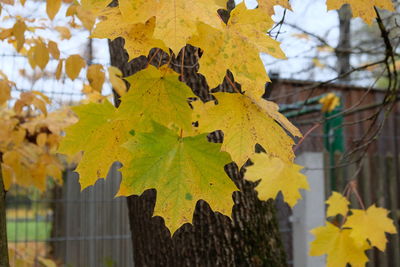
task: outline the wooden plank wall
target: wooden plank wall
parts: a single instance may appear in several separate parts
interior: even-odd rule
[[[271,96],[268,98],[279,104],[289,104],[304,100],[330,92],[339,93],[345,110],[358,108],[381,102],[385,94],[385,90],[375,89],[371,89],[367,92],[368,88],[358,87],[346,85],[330,84],[313,88],[315,83],[302,81],[283,80],[279,80],[271,84],[273,85]],[[377,154],[385,155],[385,153],[390,152],[394,155],[400,152],[399,148],[400,140],[400,102],[398,102],[390,113],[382,130],[378,139],[370,147],[368,152],[371,154]],[[371,120],[367,119],[378,109],[374,108],[360,111],[344,117],[344,124],[343,128],[345,140],[346,149],[350,149],[354,147],[355,143],[369,128],[371,124]],[[319,127],[305,140],[297,151],[299,154],[303,152],[320,152],[324,150],[323,143],[323,127]],[[315,122],[322,118],[322,112],[316,112],[309,114],[295,117],[290,119],[295,125],[299,127],[302,133],[313,127]],[[380,114],[378,122],[383,120],[383,114]]]

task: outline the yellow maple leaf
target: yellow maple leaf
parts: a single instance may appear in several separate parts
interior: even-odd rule
[[[370,248],[366,240],[359,246],[355,244],[355,242],[351,236],[352,229],[340,229],[327,221],[325,226],[318,227],[310,231],[315,237],[316,239],[310,243],[310,256],[319,256],[327,254],[327,267],[346,267],[348,263],[354,266],[364,266],[368,259],[364,251]]]
[[[273,24],[272,19],[259,9],[248,10],[242,2],[232,12],[227,25],[223,25],[221,30],[213,28],[209,25],[202,23],[198,23],[198,34],[191,39],[189,43],[204,50],[203,54],[199,61],[200,65],[199,72],[205,76],[210,87],[213,88],[222,83],[228,69],[232,72],[236,79],[242,86],[246,90],[253,95],[259,97],[264,93],[265,87],[265,83],[270,80],[267,74],[263,63],[260,57],[260,53],[266,53],[278,58],[286,58],[282,50],[281,50],[278,42],[271,38],[266,34]]]
[[[336,94],[332,93],[329,93],[327,94],[319,100],[319,104],[320,102],[322,105],[322,111],[325,112],[332,112],[336,107],[340,105],[340,99]]]
[[[277,108],[268,104],[271,103],[263,99],[255,100],[245,95],[234,93],[216,93],[214,94],[218,101],[218,106],[212,102],[202,103],[197,101],[192,103],[194,110],[194,121],[199,120],[199,130],[203,132],[210,132],[221,129],[224,133],[224,139],[222,149],[230,153],[234,161],[241,167],[255,152],[255,145],[258,143],[270,154],[286,161],[292,161],[294,157],[292,149],[293,141],[274,119],[283,119],[279,114],[272,116],[270,114],[278,113],[277,110],[273,110],[269,107]],[[288,120],[282,121],[286,129],[294,135],[302,135]]]
[[[352,228],[351,236],[356,242],[360,247],[367,238],[369,240],[372,246],[375,246],[382,251],[384,251],[386,247],[387,240],[385,234],[385,232],[393,234],[397,232],[394,225],[392,220],[387,217],[388,212],[386,209],[377,207],[375,205],[371,205],[367,210],[351,209],[352,215],[349,216],[344,226]]]
[[[221,20],[218,15],[217,10],[221,8],[220,3],[214,0],[158,0],[120,0],[119,5],[124,20],[131,23],[143,23],[153,16],[157,17],[154,33],[154,37],[164,41],[167,46],[176,54],[185,46],[188,40],[196,31],[196,23],[203,22],[219,29]]]
[[[367,24],[371,24],[376,17],[376,12],[375,14],[374,6],[378,8],[385,9],[391,11],[395,11],[394,6],[391,0],[367,0],[369,1],[361,0],[327,0],[327,4],[328,10],[340,9],[342,5],[346,4],[350,4],[352,9],[353,17],[361,17]]]
[[[163,49],[165,51],[169,50],[161,40],[153,38],[153,34],[155,25],[155,17],[153,17],[144,23],[132,23],[123,21],[121,14],[118,8],[110,8],[103,12],[102,15],[103,20],[97,24],[91,36],[93,38],[107,38],[113,40],[119,37],[125,38],[125,42],[124,46],[128,53],[130,60],[143,55],[147,56],[149,50],[155,47]]]
[[[345,216],[346,216],[349,210],[348,206],[350,203],[346,198],[339,193],[335,192],[332,192],[332,194],[329,198],[325,203],[329,205],[328,209],[327,210],[327,217],[335,216],[338,214]]]
[[[123,19],[127,22],[134,24],[135,23],[144,23],[152,17],[157,15],[157,10],[158,0],[118,0],[120,12],[122,13]]]
[[[81,3],[82,7],[86,9],[91,11],[91,12],[95,13],[98,11],[100,11],[107,7],[112,1],[113,0],[81,0]]]
[[[221,20],[218,15],[217,10],[221,7],[213,0],[160,0],[158,5],[157,14],[157,21],[154,36],[159,39],[163,40],[168,47],[177,55],[181,48],[185,46],[190,37],[192,37],[196,32],[196,26],[198,22],[202,22],[212,27],[221,28]]]
[[[95,184],[99,178],[105,178],[112,163],[116,161],[120,161],[124,163],[129,158],[129,154],[120,146],[127,141],[132,125],[128,120],[115,119],[115,108],[110,102],[106,101],[100,104],[96,103],[90,103],[85,105],[77,106],[72,108],[79,118],[79,122],[71,126],[66,129],[66,136],[61,142],[59,152],[67,155],[72,156],[84,150],[84,154],[76,170],[80,175],[79,179],[82,190],[88,186]]]
[[[66,60],[65,67],[66,72],[68,76],[71,80],[75,80],[79,75],[79,74],[81,71],[81,69],[85,67],[86,63],[84,59],[79,55],[77,54],[69,56]]]
[[[309,187],[306,176],[300,173],[300,170],[304,167],[293,163],[284,161],[279,158],[271,156],[265,153],[257,153],[252,156],[251,159],[255,165],[253,165],[246,167],[245,179],[251,181],[255,182],[261,179],[260,183],[255,188],[258,193],[259,198],[262,200],[274,199],[280,191],[282,193],[285,201],[292,207],[296,204],[299,199],[301,199],[300,189],[305,189],[309,190]]]

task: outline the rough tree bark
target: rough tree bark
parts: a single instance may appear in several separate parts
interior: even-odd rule
[[[275,267],[286,266],[286,256],[281,242],[280,235],[275,215],[275,207],[272,201],[265,202],[258,200],[253,183],[247,182],[243,179],[243,170],[239,170],[234,163],[226,165],[225,169],[229,176],[237,185],[240,191],[233,194],[234,204],[232,215],[232,220],[226,216],[213,212],[207,203],[201,200],[197,203],[193,219],[193,224],[186,224],[177,231],[172,238],[161,217],[152,217],[156,198],[156,190],[147,190],[140,196],[131,196],[127,198],[134,251],[134,261],[136,266],[271,266]],[[170,67],[181,74],[181,80],[185,82],[202,101],[208,101],[213,98],[209,93],[209,88],[203,76],[197,73],[198,67],[197,61],[202,52],[197,48],[187,45],[176,58],[171,58]],[[125,76],[131,75],[146,67],[151,58],[150,64],[157,66],[168,62],[168,55],[157,49],[153,49],[148,57],[141,57],[128,63],[128,56],[123,47],[124,40],[120,38],[110,42],[111,64],[120,68]],[[209,135],[209,140],[213,142],[222,142],[223,135],[220,131]],[[222,85],[213,91],[234,91],[229,82],[225,81]],[[220,12],[225,18],[229,17],[229,12]],[[228,1],[228,6],[232,7],[234,1]]]
[[[8,267],[9,265],[8,250],[7,239],[6,218],[6,201],[5,196],[6,198],[6,192],[4,188],[4,184],[2,175],[1,166],[0,169],[0,267]]]

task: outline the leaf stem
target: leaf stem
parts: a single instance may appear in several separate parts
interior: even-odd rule
[[[157,49],[148,61],[146,67],[147,69],[148,66],[156,56],[160,50],[158,47]]]
[[[348,184],[350,184],[350,188],[352,192],[353,192],[356,197],[359,204],[363,210],[365,210],[365,206],[357,189],[357,183],[356,181],[352,181]]]
[[[227,80],[233,88],[234,89],[236,93],[241,93],[239,89],[238,89],[234,83],[229,77],[227,74],[226,76],[225,76]]]

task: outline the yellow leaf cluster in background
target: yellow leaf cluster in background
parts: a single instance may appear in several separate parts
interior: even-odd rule
[[[374,204],[365,210],[355,209],[349,209],[349,202],[344,196],[334,191],[326,202],[329,206],[327,212],[327,217],[331,217],[341,215],[343,219],[341,224],[337,226],[327,221],[325,226],[315,228],[310,232],[315,236],[315,240],[311,242],[310,253],[311,256],[319,256],[327,254],[327,267],[344,267],[350,264],[353,266],[364,266],[368,261],[365,251],[375,246],[381,251],[385,251],[387,240],[386,233],[394,234],[397,233],[393,221],[387,217],[389,212],[386,209],[377,207]]]
[[[13,248],[9,248],[8,250],[10,262],[10,266],[17,267],[29,267],[33,266],[42,267],[57,267],[57,263],[51,259],[43,257],[37,255],[37,253],[36,249],[32,246],[25,246],[22,248],[23,247]]]
[[[0,143],[1,169],[6,191],[13,184],[18,184],[27,187],[34,186],[40,190],[46,190],[47,178],[52,177],[61,183],[61,173],[64,167],[60,158],[55,155],[61,138],[60,136],[65,126],[75,123],[75,117],[71,112],[59,111],[48,113],[47,106],[50,102],[48,98],[40,92],[32,91],[20,93],[19,98],[14,100],[9,97],[6,101],[13,100],[14,104],[12,110],[6,105],[0,106],[0,116],[2,119],[0,130]]]

